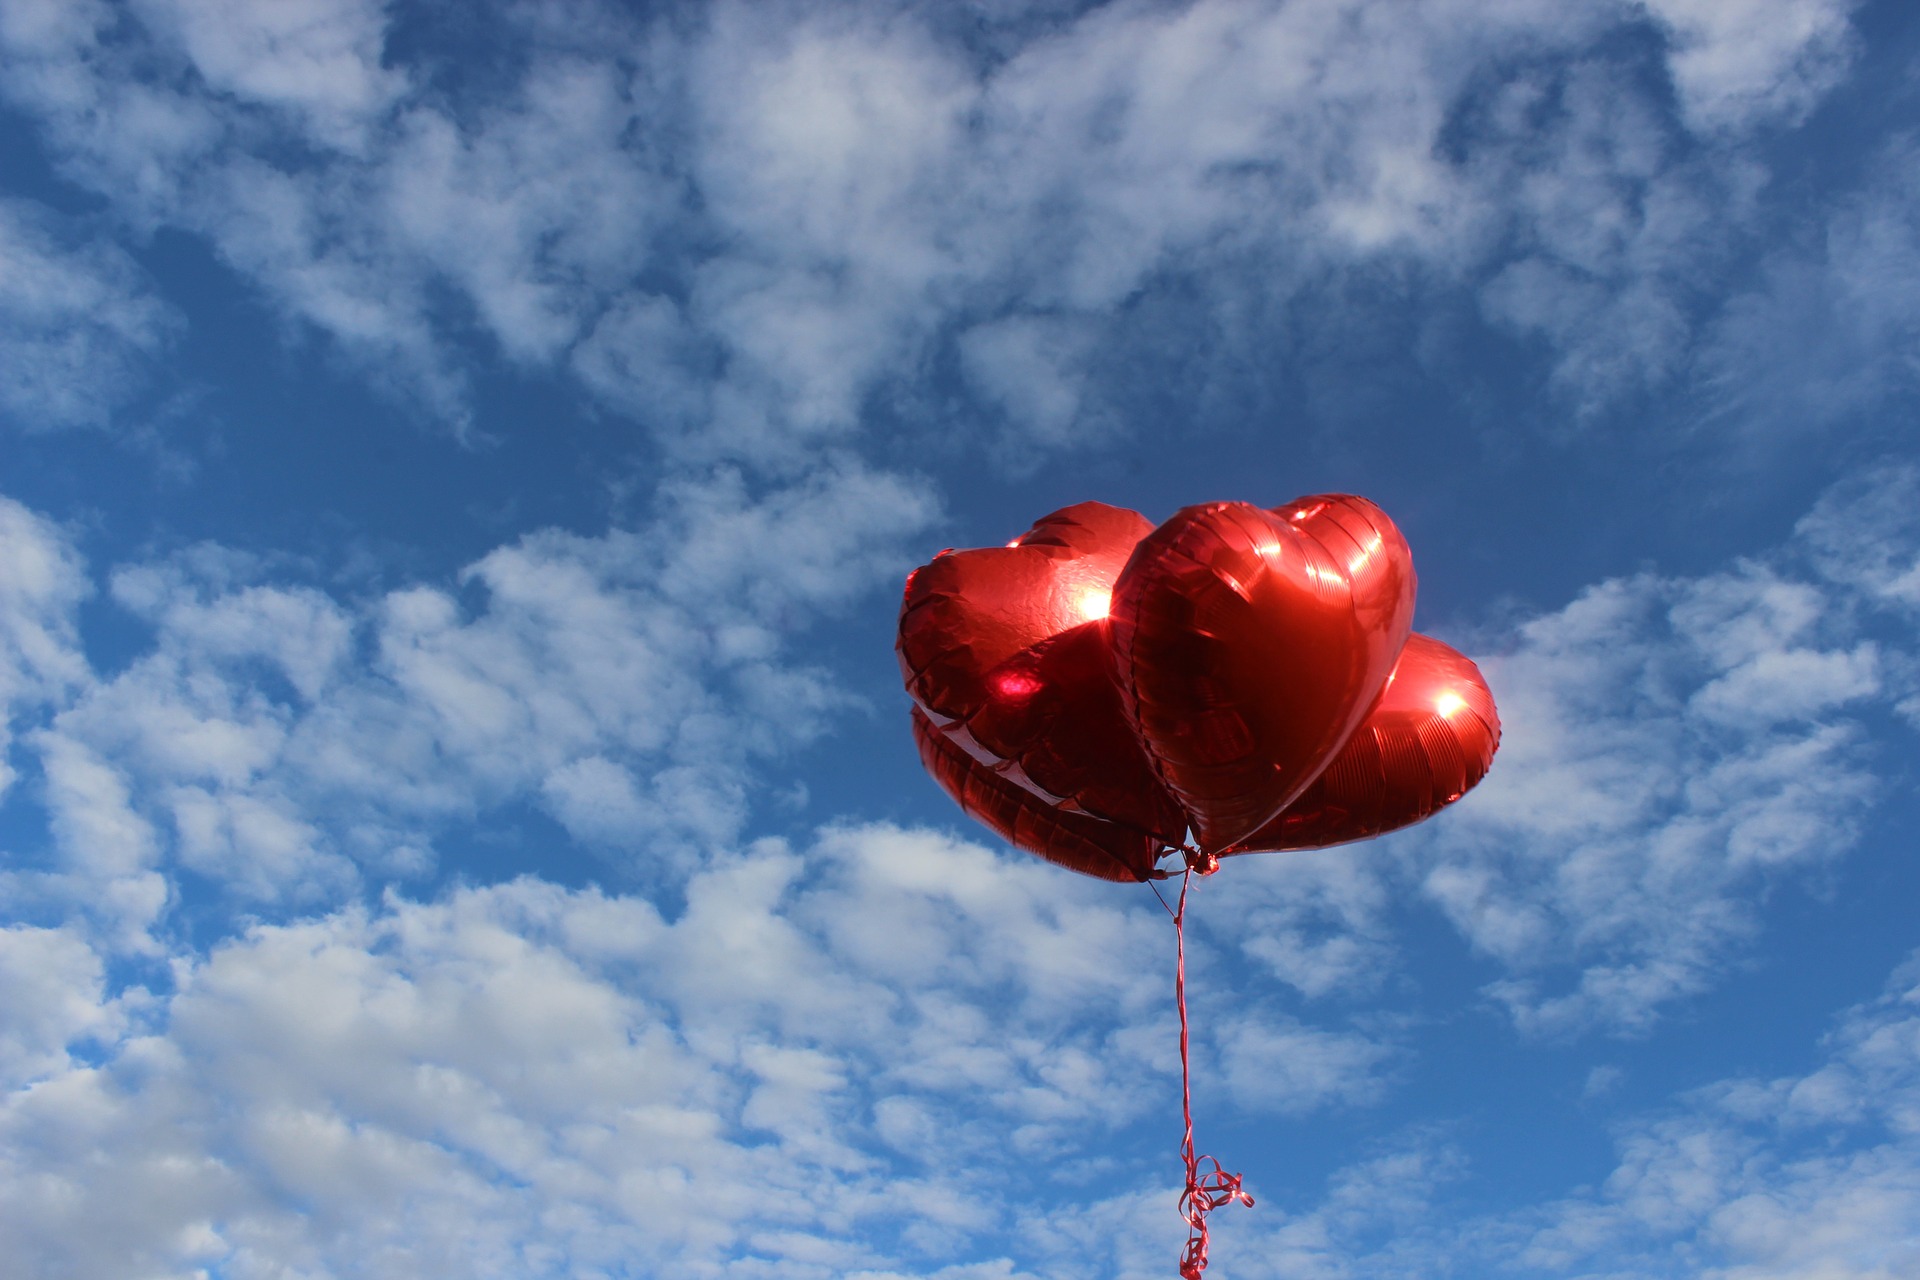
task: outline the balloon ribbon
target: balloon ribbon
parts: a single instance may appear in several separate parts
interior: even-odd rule
[[[1241,1189],[1242,1175],[1228,1173],[1214,1156],[1196,1156],[1191,1105],[1188,1016],[1185,995],[1184,916],[1188,888],[1195,871],[1206,876],[1218,868],[1217,858],[1188,848],[1177,909],[1168,907],[1156,884],[1149,884],[1172,918],[1177,936],[1176,998],[1179,1016],[1184,1132],[1182,1151],[1186,1183],[1179,1201],[1180,1213],[1191,1229],[1179,1268],[1182,1280],[1200,1280],[1208,1264],[1209,1229],[1206,1222],[1207,1214],[1237,1200],[1252,1208],[1254,1199]],[[1202,1174],[1201,1165],[1211,1165],[1210,1171]]]

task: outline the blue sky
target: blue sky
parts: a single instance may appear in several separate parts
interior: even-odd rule
[[[1920,953],[1914,747],[1920,724],[1920,22],[1898,0],[1202,0],[1196,3],[378,3],[374,0],[0,0],[0,1238],[28,1277],[689,1277],[1014,1280],[1171,1274],[1181,1240],[1172,931],[1146,891],[1085,880],[995,844],[919,773],[890,644],[902,575],[941,547],[1002,543],[1047,510],[1092,497],[1163,518],[1190,501],[1362,492],[1406,530],[1422,580],[1417,624],[1482,661],[1508,735],[1487,782],[1435,822],[1360,847],[1236,860],[1196,889],[1190,938],[1199,1137],[1259,1199],[1215,1217],[1213,1275],[1300,1278],[1545,1276],[1884,1279],[1920,1273]]]

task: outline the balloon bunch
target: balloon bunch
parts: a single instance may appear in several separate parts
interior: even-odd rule
[[[1410,632],[1416,585],[1409,548],[1395,524],[1375,504],[1351,495],[1318,495],[1269,510],[1230,501],[1186,507],[1156,529],[1136,512],[1088,501],[1048,515],[1004,547],[943,552],[908,576],[896,644],[925,768],[965,810],[1011,843],[1076,871],[1125,882],[1158,878],[1157,860],[1189,843],[1209,857],[1322,847],[1370,837],[1420,821],[1461,796],[1487,772],[1500,735],[1493,698],[1473,662],[1441,642]]]
[[[1271,510],[1233,501],[1187,507],[1156,528],[1135,511],[1087,501],[1050,514],[1006,546],[943,552],[908,576],[896,644],[923,766],[963,809],[1012,844],[1076,871],[1115,881],[1157,881],[1162,857],[1178,852],[1188,873],[1209,874],[1226,855],[1323,847],[1371,837],[1423,820],[1460,797],[1488,772],[1501,725],[1489,690],[1473,662],[1441,642],[1410,632],[1417,583],[1405,537],[1379,507],[1354,495],[1316,495]],[[1195,1280],[1206,1265],[1205,1212],[1236,1199],[1251,1204],[1233,1174],[1199,1175],[1188,1105],[1182,883],[1177,931],[1187,1182],[1181,1209],[1192,1230],[1181,1274]]]

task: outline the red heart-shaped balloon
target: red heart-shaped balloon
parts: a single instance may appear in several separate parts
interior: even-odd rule
[[[1187,817],[1161,787],[1121,712],[1107,653],[1104,619],[1114,581],[1138,541],[1153,527],[1136,512],[1089,501],[1049,514],[1009,546],[944,553],[908,577],[896,649],[909,692],[938,727],[975,760],[1049,805],[1114,821],[1171,844],[1181,842]]]
[[[1500,723],[1492,695],[1476,664],[1443,642],[1411,633],[1386,688],[1364,722],[1315,781],[1285,810],[1227,853],[1318,848],[1368,838],[1417,823],[1459,798],[1485,776],[1500,742]]]
[[[1321,494],[1269,511],[1243,503],[1213,503],[1183,509],[1138,544],[1113,589],[1110,636],[1123,709],[1161,782],[1185,811],[1202,851],[1217,854],[1254,833],[1305,790],[1366,716],[1384,686],[1409,633],[1416,583],[1408,546],[1390,517],[1364,498]]]
[[[1187,817],[1160,784],[1124,716],[1112,675],[1105,618],[1075,626],[1013,655],[986,674],[984,703],[969,717],[944,727],[950,737],[977,760],[1048,803],[1125,825],[1171,846],[1183,842]]]
[[[968,718],[987,700],[986,673],[1022,650],[1081,623],[1106,616],[1113,583],[1136,545],[1153,527],[1138,512],[1087,501],[1049,514],[1007,546],[944,552],[908,576],[900,617],[896,651],[908,693],[938,725]]]
[[[1162,843],[1145,833],[1078,813],[1060,810],[971,758],[918,707],[912,709],[913,730],[923,767],[964,811],[1013,845],[1076,871],[1117,882],[1149,880]]]

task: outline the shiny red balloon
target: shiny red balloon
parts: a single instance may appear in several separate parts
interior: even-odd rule
[[[965,810],[1015,845],[1084,873],[1121,881],[1152,878],[1158,857],[1191,839],[1208,855],[1316,847],[1378,834],[1422,819],[1459,796],[1486,772],[1500,732],[1491,697],[1474,664],[1439,642],[1409,634],[1416,585],[1409,551],[1395,524],[1370,501],[1324,494],[1268,511],[1238,502],[1188,507],[1155,530],[1140,514],[1090,501],[1048,515],[1008,546],[942,553],[907,578],[897,649],[923,765]]]
[[[1146,834],[1120,825],[1054,807],[976,761],[949,738],[919,707],[912,709],[913,730],[924,768],[963,810],[1011,844],[1075,871],[1113,881],[1138,881],[1150,879],[1164,843]]]
[[[1459,798],[1486,776],[1499,743],[1501,728],[1493,697],[1475,663],[1444,643],[1416,633],[1409,636],[1387,688],[1358,730],[1298,800],[1228,853],[1319,848],[1370,838],[1420,822]]]
[[[1161,785],[1126,720],[1112,676],[1106,619],[1096,619],[1067,629],[1019,652],[993,668],[985,677],[986,699],[968,719],[948,725],[945,732],[973,757],[1044,801],[1065,810],[1081,811],[1155,837],[1163,844],[1180,844],[1187,828],[1187,816]]]
[[[1139,543],[1115,586],[1111,620],[1112,645],[1124,711],[1163,784],[1184,809],[1200,850],[1215,854],[1248,837],[1302,793],[1345,743],[1379,696],[1409,634],[1416,586],[1409,547],[1389,517],[1365,498],[1323,494],[1270,511],[1242,503],[1213,503],[1183,509]]]
[[[1049,514],[1007,546],[944,552],[908,576],[900,619],[896,650],[908,693],[938,725],[966,719],[988,699],[985,677],[993,667],[1030,646],[1088,620],[1105,617],[1113,584],[1136,544],[1153,529],[1138,512],[1089,501]]]
[[[908,577],[896,648],[908,692],[936,725],[980,764],[1049,805],[1114,821],[1173,845],[1182,841],[1187,816],[1162,788],[1122,713],[1107,651],[1106,616],[1114,581],[1151,524],[1136,512],[1088,501],[1048,515],[1008,546],[944,553]]]

